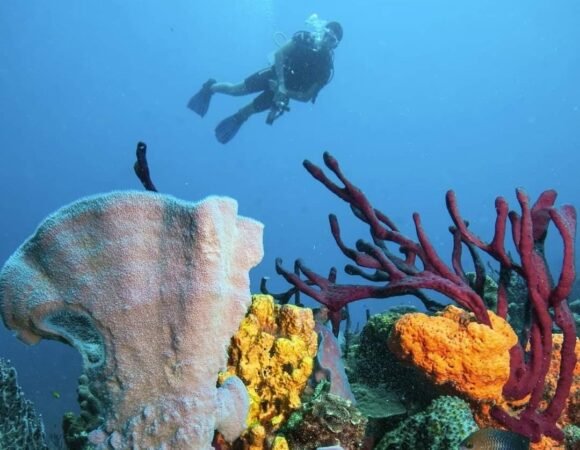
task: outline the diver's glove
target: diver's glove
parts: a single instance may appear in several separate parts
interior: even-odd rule
[[[282,111],[289,111],[289,107],[288,106],[289,102],[289,98],[286,92],[278,91],[277,91],[274,97],[273,102],[277,109],[281,110]]]

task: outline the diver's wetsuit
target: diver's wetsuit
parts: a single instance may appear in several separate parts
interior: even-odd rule
[[[285,86],[292,91],[306,92],[315,83],[320,85],[312,100],[314,102],[319,91],[331,78],[333,70],[333,51],[317,49],[315,43],[315,38],[311,32],[301,31],[294,34],[292,40],[294,44],[285,56],[284,69]],[[277,80],[275,65],[257,72],[245,79],[244,83],[248,93],[263,92],[253,100],[253,106],[256,112],[260,112],[270,109],[273,105],[273,101],[275,94],[270,85],[270,80]]]

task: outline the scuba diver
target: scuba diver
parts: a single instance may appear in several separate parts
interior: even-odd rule
[[[188,107],[202,117],[206,114],[213,94],[220,93],[235,96],[240,96],[260,92],[251,102],[232,115],[221,121],[215,130],[217,140],[224,144],[230,141],[250,116],[256,113],[270,110],[265,123],[271,124],[285,112],[289,111],[289,99],[304,102],[315,102],[319,92],[332,79],[334,49],[337,47],[343,36],[342,26],[337,22],[325,22],[318,20],[316,15],[312,15],[319,25],[315,32],[303,31],[296,32],[291,40],[277,50],[274,56],[274,63],[269,67],[253,74],[240,83],[218,82],[210,78],[188,103]]]

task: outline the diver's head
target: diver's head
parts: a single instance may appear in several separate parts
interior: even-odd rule
[[[333,49],[337,47],[339,42],[342,40],[343,34],[343,30],[341,25],[337,21],[333,21],[327,23],[325,27],[325,32],[323,37],[323,41],[325,45],[329,48]]]

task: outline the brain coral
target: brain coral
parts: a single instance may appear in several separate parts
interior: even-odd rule
[[[426,450],[444,450],[457,449],[462,440],[474,431],[478,429],[467,403],[459,398],[450,396],[442,396],[437,399],[425,410],[406,419],[395,429],[385,435],[376,448],[378,450],[405,450],[409,449]]]

